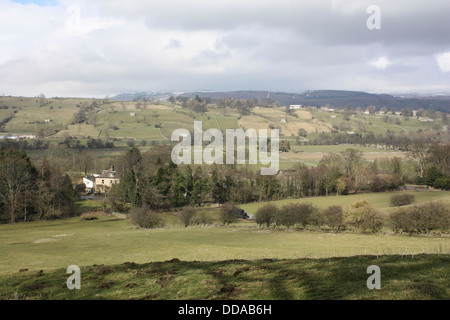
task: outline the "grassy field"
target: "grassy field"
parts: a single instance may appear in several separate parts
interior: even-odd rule
[[[322,110],[296,110],[293,115],[286,113],[285,107],[271,108],[260,107],[252,109],[252,114],[240,117],[235,109],[217,108],[212,105],[208,105],[209,111],[205,114],[199,114],[170,103],[161,103],[156,105],[148,104],[141,110],[137,108],[137,102],[108,101],[96,100],[95,121],[90,114],[88,121],[93,126],[88,130],[91,136],[100,134],[100,138],[117,137],[158,140],[162,137],[154,125],[161,125],[162,136],[169,137],[174,128],[192,128],[193,120],[202,121],[204,129],[217,128],[222,130],[242,127],[248,129],[266,129],[271,125],[281,129],[281,135],[285,137],[297,136],[299,129],[304,129],[311,135],[323,132],[331,132],[333,127],[342,132],[352,131],[357,132],[364,132],[371,131],[375,134],[385,134],[388,130],[396,132],[405,132],[431,129],[435,127],[442,127],[442,120],[437,120],[431,123],[421,122],[417,119],[411,118],[407,120],[401,117],[393,116],[355,114],[346,120],[344,114],[337,112],[326,112]],[[13,115],[13,117],[5,126],[5,133],[10,134],[28,133],[35,134],[42,128],[47,128],[51,131],[58,130],[56,136],[69,135],[77,137],[86,136],[87,132],[71,126],[74,114],[80,110],[80,106],[88,106],[95,100],[89,99],[47,98],[42,106],[38,98],[8,97],[0,97],[0,107],[7,107],[0,110],[0,120]],[[47,119],[51,119],[50,123],[43,123]],[[386,117],[393,121],[385,121]],[[42,123],[33,123],[37,121]]]
[[[384,232],[377,234],[337,233],[266,228],[260,228],[251,220],[243,220],[229,226],[183,227],[174,213],[164,213],[166,227],[157,229],[136,229],[129,220],[111,216],[100,216],[92,221],[76,217],[62,220],[0,225],[0,299],[449,299],[449,264],[450,238],[396,235]],[[336,204],[343,205],[364,199],[387,213],[390,193],[369,194],[276,201],[277,206],[287,202],[310,202],[322,208]],[[364,270],[373,263],[381,267],[383,278],[382,290],[366,290],[365,281],[368,276]],[[83,281],[82,290],[70,291],[65,286],[66,268],[71,265],[81,266]],[[433,200],[450,201],[450,192],[431,192],[414,192],[417,203]],[[251,214],[266,203],[254,203],[240,206]],[[204,208],[204,212],[217,221],[218,208]],[[89,207],[102,204],[101,202],[87,201],[81,205]]]
[[[320,208],[326,208],[333,205],[339,205],[344,206],[358,201],[365,200],[367,201],[375,207],[383,210],[387,212],[392,209],[389,206],[390,197],[395,194],[411,194],[415,196],[416,203],[419,203],[429,201],[440,200],[444,201],[450,205],[450,191],[409,191],[407,192],[393,192],[373,193],[338,196],[319,197],[296,199],[289,199],[269,202],[259,203],[258,202],[240,205],[241,207],[249,213],[254,214],[257,209],[269,203],[272,203],[280,206],[287,203],[306,202],[313,204]]]
[[[254,261],[237,260],[213,262],[188,262],[176,260],[161,262],[138,264],[131,261],[110,266],[96,265],[81,267],[81,290],[69,290],[66,285],[68,275],[65,268],[49,270],[8,273],[0,278],[0,299],[69,299],[74,300],[78,299],[165,300],[298,300],[420,300],[437,299],[448,300],[450,295],[448,266],[450,262],[450,255],[418,255],[414,256],[367,256],[321,259],[258,260]],[[368,276],[366,268],[371,265],[377,265],[381,271],[381,288],[377,290],[368,290],[366,283]]]
[[[242,221],[227,227],[217,226],[184,228],[172,213],[165,213],[166,228],[148,230],[134,228],[129,221],[113,217],[100,217],[96,220],[86,221],[79,217],[54,221],[44,221],[22,224],[0,225],[0,250],[2,258],[0,262],[0,272],[15,271],[24,268],[35,270],[46,268],[59,268],[73,263],[82,266],[94,264],[115,264],[131,261],[139,263],[168,260],[174,258],[187,261],[206,260],[279,258],[285,259],[307,257],[315,258],[369,254],[431,253],[450,250],[450,245],[447,238],[401,236],[386,234],[382,235],[341,233],[337,234],[308,231],[303,232],[280,229],[261,229],[252,221]],[[325,197],[308,199],[277,201],[278,205],[292,201],[307,201],[322,207],[334,204],[344,205],[364,198],[378,208],[388,209],[388,198],[386,194],[368,194],[353,196]],[[439,199],[449,200],[449,192],[418,192],[416,198],[417,202]],[[264,203],[242,205],[241,207],[251,214]],[[216,217],[218,212],[216,208],[206,209],[206,213]]]

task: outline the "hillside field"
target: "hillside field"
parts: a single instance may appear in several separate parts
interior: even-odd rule
[[[102,216],[95,220],[87,220],[77,217],[61,220],[0,225],[0,250],[2,257],[0,264],[0,272],[14,272],[24,268],[34,270],[59,268],[73,264],[84,266],[95,264],[118,264],[130,261],[138,263],[169,260],[175,258],[185,261],[214,261],[232,259],[240,259],[251,260],[267,258],[289,259],[302,258],[325,258],[341,256],[397,254],[439,253],[450,251],[450,244],[447,237],[394,236],[388,229],[381,234],[330,233],[311,231],[299,231],[269,228],[260,228],[251,220],[243,220],[228,226],[220,226],[217,221],[218,208],[206,208],[202,210],[216,221],[212,226],[184,228],[174,213],[163,213],[167,227],[156,229],[136,229],[128,220],[110,216]],[[390,193],[378,193],[358,195],[322,197],[307,199],[294,199],[272,202],[278,205],[289,202],[310,202],[324,209],[330,205],[345,205],[363,199],[387,213],[390,209],[388,204]],[[416,203],[434,200],[450,202],[450,192],[415,192]],[[252,215],[265,202],[240,206]]]
[[[431,255],[399,256],[363,256],[321,259],[245,260],[232,260],[212,262],[198,261],[190,262],[175,260],[138,264],[129,261],[122,264],[85,266],[81,268],[81,290],[68,290],[66,283],[68,276],[65,268],[35,272],[10,273],[0,278],[0,299],[63,300],[201,300],[428,300],[432,299],[446,300],[450,298],[448,266],[450,262],[450,255],[435,254]],[[367,267],[375,264],[381,269],[381,288],[377,290],[369,290],[366,283],[368,278]],[[177,310],[164,310],[170,314]],[[273,310],[277,315],[281,310]]]

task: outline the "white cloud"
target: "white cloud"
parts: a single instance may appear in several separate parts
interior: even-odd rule
[[[435,57],[438,63],[440,69],[445,72],[450,72],[450,52],[446,52],[444,53],[443,53],[435,55]]]
[[[379,69],[387,69],[385,68],[391,64],[387,57],[383,56],[373,61],[370,64],[374,66]]]

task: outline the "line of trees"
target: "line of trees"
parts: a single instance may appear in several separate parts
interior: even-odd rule
[[[272,204],[269,204],[258,209],[255,215],[255,222],[261,227],[268,227],[272,226],[277,227],[283,226],[287,228],[306,228],[325,229],[337,231],[350,230],[360,232],[370,232],[374,233],[380,231],[383,226],[390,226],[394,232],[399,233],[405,232],[410,233],[424,233],[428,234],[434,231],[446,232],[450,226],[450,210],[443,202],[430,202],[412,206],[398,208],[388,216],[375,208],[366,201],[358,201],[344,208],[340,206],[331,206],[324,210],[322,210],[308,203],[296,203],[286,204],[280,207]]]
[[[330,134],[328,133],[322,133],[311,139],[302,143],[306,145],[327,145],[350,144],[364,146],[372,146],[377,145],[382,146],[387,149],[409,151],[413,145],[424,145],[428,146],[434,143],[441,144],[449,143],[449,136],[448,132],[442,132],[430,130],[423,130],[419,129],[417,132],[397,133],[389,130],[383,135],[376,135],[372,132],[364,133],[357,133],[351,134],[334,132]]]
[[[64,141],[59,143],[59,145],[63,145],[70,149],[98,149],[109,148],[113,148],[115,147],[113,142],[108,141],[104,141],[101,139],[93,139],[95,138],[89,139],[86,143],[86,145],[84,145],[77,139],[66,138]]]
[[[11,149],[12,148],[16,149],[29,150],[38,150],[47,149],[50,147],[51,143],[50,141],[40,139],[26,140],[21,140],[3,139],[5,140],[0,140],[0,149],[5,150]]]
[[[309,227],[321,229],[327,228],[337,231],[348,229],[364,232],[364,231],[377,232],[382,228],[384,218],[383,214],[372,206],[366,201],[360,201],[352,204],[344,209],[340,206],[331,206],[324,210],[322,210],[309,203],[296,203],[286,204],[280,207],[272,204],[259,208],[255,215],[255,222],[261,226],[269,227],[272,225],[275,227],[298,228],[305,229]]]
[[[147,207],[153,210],[191,206],[198,206],[209,203],[224,203],[229,202],[242,203],[317,196],[338,195],[361,192],[375,192],[395,189],[404,183],[400,162],[398,158],[384,160],[382,168],[376,160],[368,165],[362,160],[361,152],[354,149],[349,149],[338,154],[330,154],[324,157],[317,167],[308,167],[302,164],[296,164],[293,170],[285,171],[273,176],[261,175],[248,167],[242,167],[239,171],[235,165],[183,165],[177,166],[171,161],[170,154],[171,149],[167,146],[158,146],[143,154],[135,146],[117,160],[116,170],[121,177],[121,181],[110,193],[113,200],[128,203],[140,207]]]

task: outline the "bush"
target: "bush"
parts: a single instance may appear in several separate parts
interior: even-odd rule
[[[325,224],[331,228],[338,231],[345,228],[343,211],[341,206],[330,206],[325,210],[323,214],[324,216]]]
[[[418,232],[429,232],[432,230],[441,230],[443,231],[448,229],[450,224],[450,210],[447,205],[441,202],[436,201],[432,202],[425,203],[417,207],[416,214],[412,217],[414,217],[413,221]]]
[[[444,204],[440,202],[430,202],[412,207],[398,209],[394,212],[390,214],[389,219],[393,229],[396,232],[407,232],[411,233],[415,232],[420,233],[428,233],[434,230],[447,231],[450,225],[450,209]]]
[[[201,225],[205,226],[210,225],[213,223],[213,218],[203,212],[193,218],[192,223],[196,225]]]
[[[297,223],[301,225],[305,229],[307,225],[312,222],[312,218],[314,214],[318,211],[312,204],[306,203],[302,203],[300,204],[296,204],[297,215]]]
[[[376,232],[380,230],[383,224],[383,219],[381,214],[378,210],[371,206],[366,200],[356,202],[347,207],[344,213],[344,223],[347,225],[355,228],[362,231],[369,230],[373,232]]]
[[[134,139],[130,139],[126,142],[127,146],[132,147],[136,146],[135,145],[135,141]]]
[[[277,213],[275,217],[275,222],[277,226],[279,225],[283,225],[287,227],[288,229],[296,224],[298,220],[296,204],[287,204],[282,206],[282,207]]]
[[[264,224],[268,227],[274,222],[279,210],[277,206],[272,204],[270,204],[263,207],[259,208],[255,214],[255,221],[261,228]]]
[[[185,227],[188,227],[191,223],[195,214],[195,209],[192,207],[186,207],[184,208],[183,208],[179,216],[179,217],[181,221]]]
[[[142,228],[149,228],[147,229],[154,228],[163,227],[164,223],[162,217],[157,213],[145,208],[132,208],[130,211],[130,219],[132,224]]]
[[[372,210],[367,210],[364,215],[363,220],[361,227],[363,231],[368,230],[372,232],[373,233],[380,231],[383,226],[383,216],[380,211],[374,209]]]
[[[411,194],[399,194],[391,196],[390,201],[390,205],[391,207],[402,206],[408,205],[414,202],[415,202],[415,196]]]
[[[277,225],[283,225],[289,228],[296,225],[301,225],[304,229],[309,223],[313,222],[311,220],[312,215],[318,210],[313,205],[306,203],[290,203],[292,204],[287,204],[283,206],[276,216],[275,221]]]
[[[111,201],[111,206],[110,211],[113,212],[121,213],[125,213],[130,209],[123,204],[124,203],[114,201]]]
[[[411,217],[412,219],[411,211],[416,209],[414,208],[400,208],[390,214],[389,217],[389,221],[392,227],[393,231],[397,233],[404,232],[413,232],[414,228],[413,223]]]
[[[441,189],[450,190],[450,177],[443,177],[436,179],[435,184],[434,183],[435,188]]]
[[[314,226],[320,229],[325,223],[326,222],[325,217],[324,211],[316,209],[312,211],[310,216],[309,219],[309,223]]]
[[[219,218],[220,222],[224,225],[228,225],[238,220],[240,216],[239,209],[232,202],[228,202],[223,204],[220,211]]]

